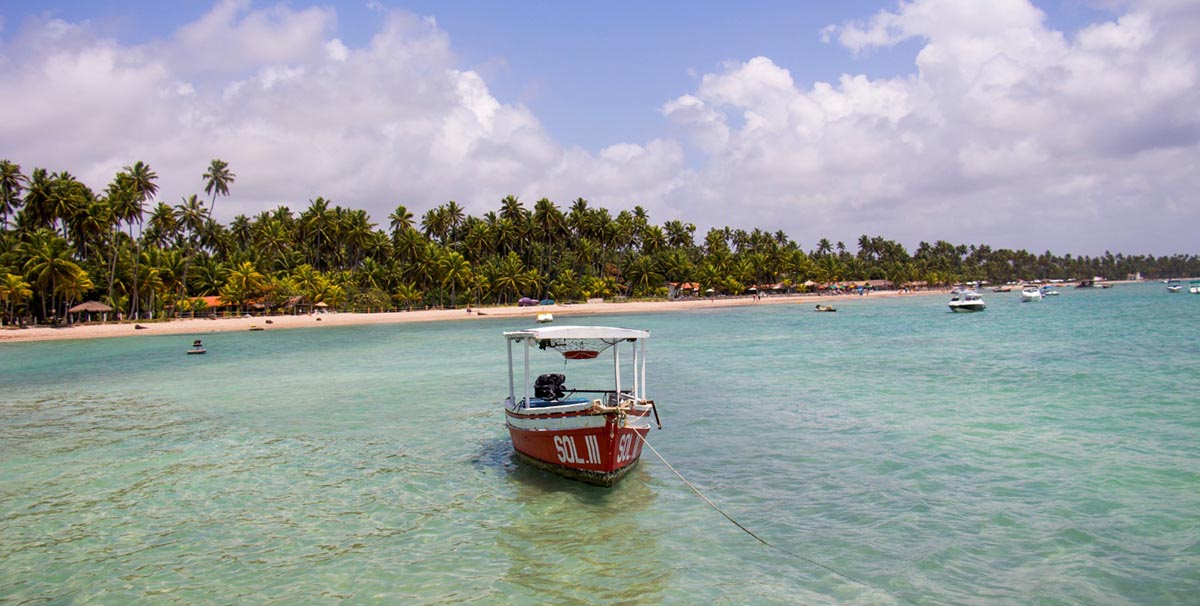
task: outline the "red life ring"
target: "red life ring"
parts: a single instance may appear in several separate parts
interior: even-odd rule
[[[564,358],[572,360],[578,360],[593,359],[599,356],[599,351],[581,350],[571,350],[569,351],[564,351],[563,354]]]

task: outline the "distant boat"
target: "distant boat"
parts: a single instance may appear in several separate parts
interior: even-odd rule
[[[1091,288],[1096,286],[1094,280],[1089,280],[1085,279],[1080,281],[1079,283],[1074,286],[1077,288]]]
[[[505,332],[508,349],[510,391],[505,401],[506,422],[517,458],[523,462],[565,477],[600,486],[612,486],[638,462],[646,435],[651,428],[651,415],[658,419],[654,403],[645,396],[645,341],[651,333],[641,330],[591,326],[555,326]],[[612,382],[607,385],[567,388],[565,374],[552,373],[533,376],[531,357],[548,350],[558,351],[568,362],[594,360],[604,353],[611,355],[612,362],[600,361],[600,366],[613,369]],[[631,363],[622,364],[622,355],[632,356]],[[583,373],[587,380],[594,380],[596,374]]]
[[[1172,280],[1167,283],[1167,289],[1169,293],[1178,293],[1182,292],[1182,286],[1181,282]]]
[[[820,312],[835,312],[838,310],[833,306],[817,304],[815,307],[815,311]]]
[[[986,305],[981,296],[975,291],[968,290],[966,291],[956,291],[949,303],[949,307],[952,312],[980,312],[986,310]]]
[[[1194,281],[1190,283],[1189,290],[1189,294],[1200,294],[1200,281]]]
[[[1050,285],[1046,284],[1041,287],[1041,292],[1043,297],[1050,296],[1059,296],[1059,291]]]
[[[205,354],[206,350],[202,344],[202,340],[197,339],[194,340],[192,348],[185,352],[189,355],[194,355]]]
[[[553,322],[554,318],[552,313],[538,313],[536,319],[538,323],[548,323]]]
[[[1043,300],[1043,293],[1037,287],[1031,286],[1027,286],[1022,289],[1020,293],[1021,301],[1024,302],[1037,302]]]
[[[996,293],[1004,293],[1011,292],[1012,288],[1013,287],[1005,285],[1003,286],[996,286],[992,288],[992,291]]]
[[[264,328],[256,325],[251,325],[249,329],[251,331],[261,331],[265,330]]]

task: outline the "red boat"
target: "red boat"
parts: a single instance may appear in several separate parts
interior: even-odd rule
[[[611,486],[635,466],[641,456],[643,440],[651,427],[651,414],[658,422],[654,402],[645,397],[645,340],[649,338],[649,331],[620,328],[585,326],[558,326],[507,332],[510,393],[505,402],[506,420],[517,458],[542,469],[573,479],[600,486]],[[569,386],[565,373],[531,374],[534,357],[545,358],[545,352],[557,353],[566,361],[544,362],[559,369],[566,363],[574,381],[584,381],[597,387]],[[518,377],[514,367],[514,344],[523,360],[524,373]],[[631,383],[622,383],[622,374],[632,377]]]

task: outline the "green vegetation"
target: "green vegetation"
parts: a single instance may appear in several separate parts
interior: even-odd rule
[[[1140,272],[1146,279],[1200,274],[1200,257],[1188,255],[1076,257],[937,242],[920,244],[912,254],[895,241],[862,235],[853,254],[843,243],[822,239],[808,252],[782,232],[713,228],[698,243],[693,224],[673,220],[655,226],[640,205],[614,215],[579,198],[564,209],[546,198],[535,202],[531,211],[513,195],[502,199],[496,211],[470,217],[454,200],[427,210],[418,221],[404,204],[388,215],[388,230],[378,229],[364,210],[346,209],[318,196],[298,215],[285,205],[250,218],[240,214],[227,226],[213,220],[212,210],[218,197],[227,197],[237,178],[226,163],[216,158],[200,178],[209,202],[191,194],[173,206],[158,199],[157,174],[143,161],[125,167],[99,195],[65,171],[53,173],[36,167],[27,177],[16,163],[0,159],[0,300],[5,324],[30,315],[40,322],[61,322],[72,305],[91,298],[105,302],[129,317],[152,318],[204,311],[202,296],[218,296],[223,304],[242,310],[254,305],[270,309],[297,297],[335,309],[370,310],[513,303],[523,295],[575,301],[591,297],[666,297],[668,282],[691,282],[720,294],[740,294],[755,285],[778,284],[801,291],[805,282],[883,279],[899,285],[915,282],[940,285],[976,280],[999,283],[1021,279],[1120,277]]]

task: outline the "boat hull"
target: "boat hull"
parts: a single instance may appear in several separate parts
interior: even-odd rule
[[[616,412],[597,412],[595,408],[562,412],[550,410],[544,412],[537,409],[506,410],[509,431],[518,460],[561,476],[599,486],[611,487],[640,461],[644,437],[650,428],[649,420],[650,406],[633,406],[623,414]]]
[[[981,312],[985,310],[986,306],[981,303],[976,304],[970,304],[950,305],[951,312],[962,313]]]

